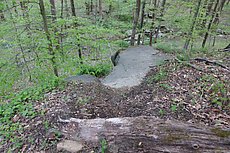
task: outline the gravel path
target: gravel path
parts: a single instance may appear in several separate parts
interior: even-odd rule
[[[102,81],[103,84],[110,87],[115,88],[131,87],[139,85],[143,79],[149,71],[151,66],[156,66],[163,62],[165,60],[169,58],[167,55],[163,54],[149,46],[139,46],[137,47],[133,47],[129,48],[121,53],[120,54],[120,58],[117,66],[115,66],[112,72],[105,78]]]

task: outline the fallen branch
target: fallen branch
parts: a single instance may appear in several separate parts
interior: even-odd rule
[[[207,59],[201,58],[195,58],[194,60],[198,61],[199,62],[205,62],[206,64],[210,64],[214,65],[219,66],[225,69],[230,70],[228,67],[215,61],[211,61]]]
[[[184,64],[185,65],[193,68],[199,71],[204,72],[204,70],[188,62],[180,60],[177,58],[175,58],[177,62],[178,61],[180,63]]]

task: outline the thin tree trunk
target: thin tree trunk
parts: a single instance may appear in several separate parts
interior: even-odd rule
[[[150,40],[149,45],[152,46],[152,42],[154,31],[155,33],[155,28],[154,23],[155,25],[155,20],[156,12],[157,0],[154,0],[153,5],[154,5],[154,9],[152,15],[152,22],[150,34]]]
[[[214,0],[210,0],[208,4],[207,5],[206,14],[204,19],[202,23],[202,26],[205,27],[206,27],[206,24],[208,16],[212,13],[211,12],[214,2]]]
[[[143,0],[142,5],[142,11],[141,15],[140,28],[142,30],[144,24],[144,20],[145,8],[146,0]],[[137,44],[140,45],[140,42],[141,36],[142,35],[138,34],[138,40]],[[143,34],[143,36],[144,36],[144,35]]]
[[[214,8],[212,16],[210,20],[207,28],[207,32],[206,32],[202,43],[202,47],[204,48],[209,34],[209,32],[211,28],[215,15],[217,11],[217,7],[219,3],[219,0],[217,0]]]
[[[214,24],[216,28],[214,28],[214,32],[216,33],[218,25],[219,25],[219,21],[221,21],[219,19],[223,9],[224,5],[226,1],[227,0],[221,0],[216,14],[214,19],[213,24]],[[212,46],[215,46],[216,39],[216,35],[214,35],[213,42]]]
[[[103,17],[102,10],[102,0],[98,0],[99,2],[98,1],[99,7],[98,5],[99,9],[99,15],[101,19]]]
[[[65,10],[66,16],[68,19],[69,15],[68,2],[67,0],[64,0],[65,6]]]
[[[78,37],[77,39],[78,39],[77,47],[78,45],[78,54],[80,61],[81,64],[83,64],[82,55],[81,47],[79,41],[80,41]],[[76,17],[75,7],[74,2],[74,0],[70,0],[71,2],[72,16]],[[77,28],[77,24],[75,22],[74,24],[75,28]]]
[[[159,25],[157,29],[156,35],[155,36],[154,43],[157,43],[158,36],[161,24],[161,21],[163,17],[164,13],[165,6],[166,2],[166,0],[163,0],[161,5],[161,9],[160,18]]]
[[[54,21],[56,20],[56,13],[55,0],[50,0],[51,8],[51,13],[53,22]]]
[[[19,34],[18,29],[16,25],[16,23],[13,17],[13,13],[12,15],[11,10],[10,12],[10,17],[12,21],[14,29],[15,29],[16,35],[16,40],[19,45],[20,50],[22,57],[24,64],[25,62],[26,69],[29,74],[29,81],[31,81],[32,77],[29,67],[27,64],[26,58],[22,44],[22,42]],[[9,8],[10,11],[7,1],[5,0],[6,6],[8,10]],[[17,59],[17,54],[16,57]]]
[[[140,5],[141,1],[140,0],[136,0],[136,6],[135,13],[133,21],[133,26],[131,38],[130,45],[133,46],[134,46],[135,42],[135,38],[137,26],[140,12]]]
[[[194,14],[192,25],[188,35],[188,37],[184,45],[184,50],[187,50],[190,42],[191,41],[191,37],[192,37],[195,26],[197,20],[197,16],[198,17],[201,4],[201,1],[203,0],[199,0],[196,8],[196,12]]]
[[[64,9],[64,0],[61,0],[61,13],[60,18],[63,19]]]
[[[47,19],[46,17],[45,8],[43,0],[39,0],[40,12],[42,16],[44,29],[48,42],[48,47],[49,53],[51,56],[51,60],[50,58],[52,65],[55,76],[59,77],[58,76],[58,72],[57,65],[55,59],[55,53],[53,49],[53,45],[50,34],[48,27]]]
[[[92,14],[93,10],[93,0],[91,0],[90,3],[90,11]]]
[[[74,0],[70,0],[71,9],[72,15],[72,16],[76,17],[76,13],[75,8]]]

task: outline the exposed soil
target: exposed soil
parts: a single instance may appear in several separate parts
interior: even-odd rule
[[[67,139],[71,138],[70,131],[77,127],[73,124],[66,124],[58,122],[59,118],[68,119],[72,117],[76,118],[85,119],[123,117],[150,116],[154,116],[165,119],[175,119],[187,122],[193,122],[210,126],[216,126],[226,128],[230,128],[230,105],[229,101],[230,97],[230,71],[218,66],[208,65],[203,62],[199,62],[193,61],[193,64],[204,69],[204,73],[193,68],[179,64],[175,61],[171,61],[164,65],[159,67],[153,67],[140,85],[129,89],[113,89],[105,86],[99,83],[90,83],[86,84],[80,83],[69,83],[64,90],[56,90],[46,94],[44,100],[38,102],[35,108],[39,111],[43,110],[44,114],[29,120],[24,120],[24,132],[19,134],[25,141],[21,151],[47,150],[45,152],[57,152],[55,143],[64,138]],[[153,76],[164,72],[167,74],[157,78]],[[92,149],[96,152],[100,150],[99,148]],[[145,152],[140,147],[138,152]],[[91,146],[85,150],[92,150]],[[35,143],[30,143],[31,139]],[[133,140],[132,143],[138,143]],[[7,147],[6,145],[2,147]]]

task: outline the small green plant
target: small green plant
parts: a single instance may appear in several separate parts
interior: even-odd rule
[[[105,139],[103,139],[103,141],[102,139],[100,143],[101,145],[101,153],[105,153],[105,152],[107,149],[107,143]]]
[[[161,109],[160,108],[159,113],[162,117],[165,113],[165,110]]]
[[[93,75],[97,77],[101,77],[106,75],[110,72],[112,67],[111,66],[110,64],[104,64],[90,65],[84,64],[82,65],[81,65],[79,70],[79,74],[88,74]]]
[[[201,82],[201,95],[207,94],[209,96],[207,96],[212,104],[215,104],[221,107],[228,107],[229,105],[230,98],[228,96],[228,89],[229,87],[227,82],[224,81],[226,80],[219,80],[219,79],[209,75],[203,75],[200,80]]]
[[[147,81],[149,83],[158,82],[163,80],[166,79],[167,75],[167,72],[164,70],[160,70],[158,73],[148,78]]]
[[[87,103],[91,100],[90,99],[89,97],[82,97],[84,98],[80,97],[79,97],[77,101],[77,104],[81,104],[82,105]]]
[[[164,80],[167,76],[167,72],[165,70],[161,70],[154,76],[153,80],[154,78],[154,81],[158,82]]]
[[[177,105],[174,104],[170,106],[172,107],[170,108],[172,112],[173,110],[173,112],[177,111]]]
[[[167,90],[172,90],[172,87],[170,85],[166,84],[160,84],[160,88],[161,87]]]

